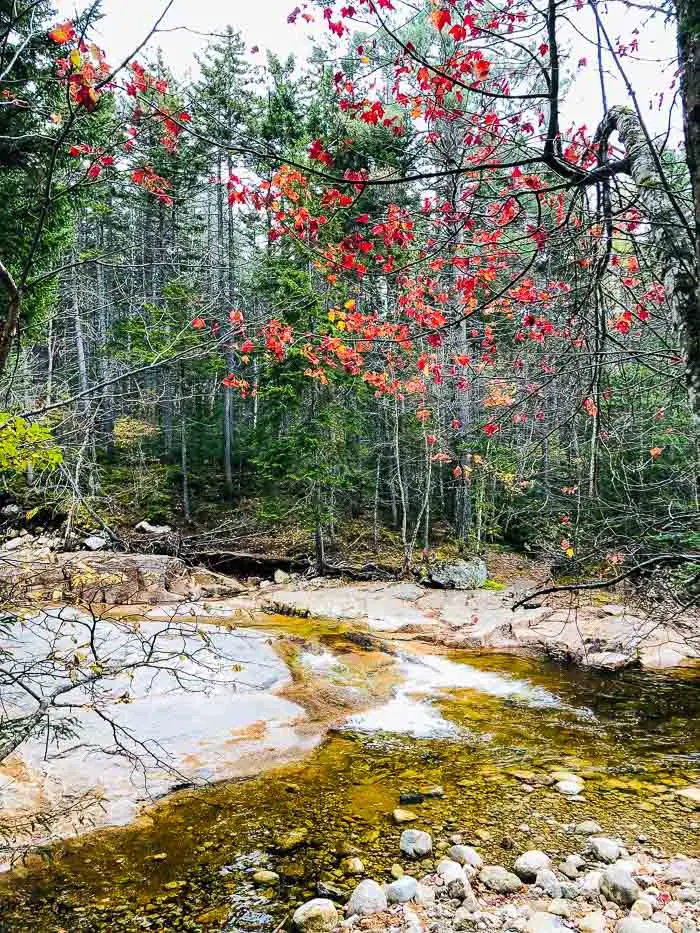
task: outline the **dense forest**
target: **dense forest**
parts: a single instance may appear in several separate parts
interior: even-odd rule
[[[579,13],[580,4],[439,5],[395,10],[389,1],[339,8],[323,3],[289,11],[289,29],[325,26],[308,61],[285,60],[249,49],[234,27],[210,40],[187,80],[174,76],[152,42],[114,69],[90,39],[101,5],[93,4],[76,22],[58,23],[49,3],[0,3],[0,258],[4,291],[2,468],[6,499],[58,530],[68,547],[96,529],[118,549],[139,521],[172,525],[183,536],[213,536],[242,551],[277,550],[324,564],[342,555],[412,568],[436,553],[477,552],[494,543],[550,557],[564,574],[617,573],[648,561],[696,568],[698,334],[693,185],[696,192],[697,28],[679,2],[682,95],[668,94],[667,133],[652,136],[635,96],[628,108],[625,65],[643,43],[611,36],[597,7]],[[575,74],[586,68],[601,107],[598,127],[564,121],[566,94]],[[581,58],[569,31],[583,13],[598,31],[594,53]],[[683,100],[688,118],[685,144],[678,114]]]

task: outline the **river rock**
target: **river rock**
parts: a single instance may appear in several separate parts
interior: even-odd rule
[[[636,882],[627,870],[618,866],[611,866],[603,872],[600,884],[600,892],[606,899],[622,906],[630,906],[640,897],[641,890]],[[622,933],[659,933],[659,931],[646,931],[629,929]]]
[[[387,897],[378,883],[370,879],[364,879],[355,889],[345,909],[346,916],[366,916],[386,910],[388,905]]]
[[[167,525],[154,525],[146,520],[143,520],[133,527],[135,531],[137,531],[154,536],[159,537],[169,534],[172,530],[171,526]]]
[[[634,916],[629,916],[618,922],[616,929],[617,933],[671,933],[670,928],[664,924],[642,919]]]
[[[592,820],[584,820],[576,825],[574,831],[578,835],[591,835],[602,832],[602,829],[598,823]]]
[[[97,534],[93,534],[84,539],[83,544],[89,551],[100,551],[105,549],[109,543],[106,537]]]
[[[283,570],[279,568],[275,570],[273,578],[275,584],[280,585],[284,585],[290,582],[291,578],[290,574]]]
[[[412,811],[400,808],[396,808],[393,812],[393,818],[396,823],[403,823],[418,820],[419,816]]]
[[[365,868],[361,859],[355,855],[346,859],[341,863],[341,867],[345,874],[352,875],[360,875],[364,874]]]
[[[548,868],[543,868],[538,871],[536,876],[535,883],[537,887],[541,888],[546,895],[553,898],[561,898],[562,894],[562,886],[553,871]]]
[[[619,844],[614,840],[604,837],[592,837],[589,841],[588,846],[588,850],[593,857],[598,861],[611,864],[617,861],[621,853]]]
[[[592,870],[583,875],[580,881],[580,891],[583,896],[588,898],[597,897],[600,892],[603,871],[596,870]]]
[[[324,898],[315,898],[300,906],[293,915],[293,922],[296,928],[303,933],[330,933],[340,921],[337,909],[331,900]]]
[[[284,852],[291,851],[301,846],[306,842],[309,830],[303,827],[298,829],[292,830],[277,836],[275,840],[275,846],[279,851]]]
[[[587,914],[578,921],[578,929],[583,933],[604,933],[606,926],[606,920],[602,911],[598,910]]]
[[[570,918],[572,911],[571,906],[567,900],[560,898],[554,898],[548,906],[548,913],[564,918]]]
[[[450,859],[444,859],[436,866],[436,872],[443,880],[447,886],[453,881],[458,880],[467,882],[468,880],[463,867],[456,862]]]
[[[435,563],[430,569],[429,578],[435,584],[444,588],[463,590],[474,589],[483,587],[488,577],[487,567],[483,560],[475,558],[470,560],[454,560]]]
[[[532,882],[536,879],[538,872],[542,869],[548,869],[551,865],[551,860],[545,853],[539,850],[529,850],[518,857],[515,862],[513,867],[515,872],[523,881]]]
[[[339,901],[344,901],[347,897],[347,892],[337,885],[330,881],[319,880],[316,887],[318,895],[322,898],[327,898]]]
[[[559,871],[569,879],[574,880],[578,878],[580,869],[584,864],[584,859],[580,856],[573,854],[565,859],[559,866]]]
[[[580,795],[584,788],[583,784],[580,780],[564,779],[558,781],[555,785],[555,789],[560,793],[567,796],[576,796]]]
[[[479,881],[496,894],[507,894],[514,893],[522,889],[523,885],[519,877],[501,866],[485,866],[479,874]]]
[[[672,858],[659,877],[671,883],[688,883],[700,885],[700,859],[679,856]]]
[[[564,933],[567,929],[560,918],[550,913],[541,911],[536,911],[527,921],[526,929],[527,933]]]
[[[648,899],[642,898],[638,898],[632,905],[630,910],[631,914],[635,914],[643,919],[647,920],[651,919],[654,911],[652,905]]]
[[[469,846],[458,844],[452,846],[447,852],[448,857],[461,865],[470,867],[479,871],[483,866],[483,860],[477,851]]]
[[[275,872],[262,869],[255,872],[252,877],[254,883],[261,886],[275,884],[279,882],[279,875]]]
[[[452,919],[452,928],[456,931],[470,930],[475,927],[474,912],[467,907],[460,906],[455,913]]]
[[[401,903],[405,903],[413,899],[417,891],[418,884],[416,879],[409,875],[405,875],[385,886],[385,892],[388,904]]]
[[[679,901],[685,903],[696,903],[700,902],[700,887],[684,887],[679,892],[677,896]]]
[[[414,897],[414,901],[419,905],[425,908],[427,908],[434,904],[436,897],[434,888],[419,881],[417,887]]]
[[[418,858],[423,857],[431,853],[433,848],[432,839],[429,833],[421,830],[411,829],[407,829],[402,832],[400,839],[400,849],[406,855],[413,858]]]

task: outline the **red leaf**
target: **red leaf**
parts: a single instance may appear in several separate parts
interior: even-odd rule
[[[431,14],[431,20],[439,31],[443,30],[445,26],[451,23],[451,17],[449,11],[442,9],[436,9]]]

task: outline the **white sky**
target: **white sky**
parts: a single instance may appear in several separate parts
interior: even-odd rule
[[[206,42],[206,38],[176,27],[186,26],[194,32],[207,33],[221,31],[229,24],[242,34],[249,50],[257,45],[261,51],[252,60],[264,62],[266,49],[283,56],[293,53],[302,60],[310,48],[314,29],[299,21],[296,25],[287,24],[287,17],[297,0],[176,0],[161,28],[172,31],[159,33],[151,45],[163,48],[165,60],[176,75],[185,76],[194,65],[194,55]],[[675,38],[673,26],[666,26],[659,16],[644,23],[644,15],[619,5],[611,5],[606,22],[612,40],[629,44],[634,37],[633,30],[639,28],[639,56],[621,59],[637,92],[643,115],[652,133],[664,133],[668,120],[668,104],[673,96]],[[561,44],[572,43],[575,61],[586,56],[589,67],[581,70],[565,102],[562,124],[564,129],[569,122],[587,125],[592,130],[602,114],[600,90],[595,61],[593,16],[587,8],[577,15],[578,34],[569,28],[560,40]],[[107,51],[109,62],[120,61],[141,42],[164,7],[166,0],[103,0],[104,16],[96,38]],[[609,104],[630,102],[625,89],[611,62],[608,82]],[[86,4],[77,0],[55,0],[60,16],[68,18]],[[674,138],[678,138],[680,111],[676,106]],[[658,92],[664,92],[664,106],[658,110]]]

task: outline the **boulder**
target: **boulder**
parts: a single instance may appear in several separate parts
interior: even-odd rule
[[[405,903],[413,899],[417,893],[418,883],[416,879],[409,875],[405,875],[385,886],[385,892],[388,904],[401,903]]]
[[[83,546],[87,548],[90,551],[100,551],[106,549],[109,543],[107,538],[98,534],[92,534],[83,540]]]
[[[627,870],[619,866],[611,866],[603,872],[600,884],[600,893],[608,900],[622,906],[631,906],[639,897],[642,890]],[[630,930],[625,933],[644,933],[644,931],[636,931]],[[646,931],[646,933],[655,933],[655,931]]]
[[[551,860],[545,853],[539,850],[531,850],[524,853],[517,858],[514,864],[514,871],[523,881],[530,882],[534,882],[540,869],[548,869],[551,865]]]
[[[290,582],[291,578],[290,574],[279,568],[274,572],[274,583],[280,585],[284,585]]]
[[[421,858],[431,853],[433,847],[431,835],[424,831],[413,829],[407,829],[402,832],[400,840],[400,849],[406,855],[413,858]]]
[[[443,588],[463,590],[476,589],[484,586],[488,577],[487,567],[483,560],[476,558],[468,560],[459,559],[448,561],[439,562],[430,567],[429,578],[432,583]]]
[[[387,896],[377,882],[365,878],[355,889],[345,909],[346,916],[366,916],[386,910],[388,905]]]
[[[293,923],[296,929],[304,933],[330,933],[340,921],[337,909],[331,900],[324,898],[315,898],[300,906],[293,915]]]
[[[499,894],[507,894],[514,893],[522,889],[523,885],[519,877],[501,866],[485,866],[479,874],[479,881],[492,891]]]

